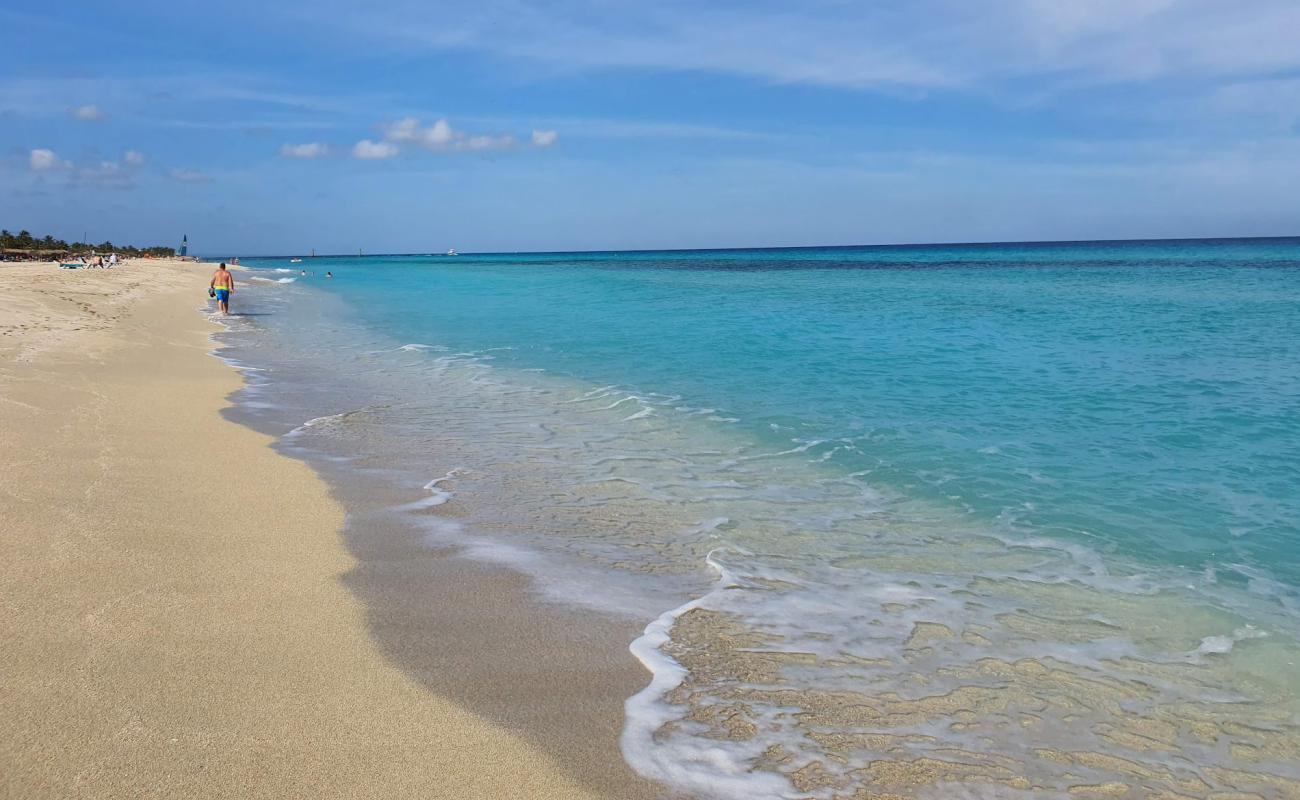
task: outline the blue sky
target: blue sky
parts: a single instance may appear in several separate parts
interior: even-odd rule
[[[185,232],[202,253],[370,252],[638,248],[1298,234],[1300,223],[1300,4],[1291,0],[1093,0],[916,0],[912,2],[614,2],[610,0],[390,2],[91,3],[8,0],[0,10],[0,182],[0,226],[74,238],[172,244]]]

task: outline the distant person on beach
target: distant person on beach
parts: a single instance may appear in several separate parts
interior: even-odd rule
[[[210,282],[210,287],[213,291],[219,307],[224,315],[229,315],[229,298],[234,289],[233,275],[226,269],[226,264],[222,261]]]

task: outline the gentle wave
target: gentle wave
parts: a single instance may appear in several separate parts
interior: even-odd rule
[[[524,385],[470,351],[427,361],[445,404],[473,407],[473,417],[436,415],[442,424],[521,436],[540,452],[554,453],[568,481],[588,487],[606,516],[620,517],[638,508],[663,521],[687,511],[703,521],[672,525],[677,533],[660,541],[626,541],[642,549],[717,540],[703,560],[719,577],[713,589],[658,616],[630,648],[653,675],[647,687],[629,700],[621,747],[634,768],[681,791],[716,797],[785,796],[802,780],[793,774],[816,761],[829,785],[841,785],[882,757],[875,749],[832,750],[808,737],[864,736],[864,727],[908,760],[964,751],[972,758],[991,759],[983,727],[972,720],[969,732],[937,727],[951,712],[948,697],[970,695],[1005,670],[1019,700],[981,713],[1000,722],[1014,715],[1053,732],[1035,735],[1042,752],[1122,754],[1161,781],[1159,763],[1107,740],[1104,747],[1041,706],[1080,702],[1114,731],[1137,730],[1160,720],[1118,710],[1129,696],[1197,709],[1194,718],[1227,736],[1239,706],[1250,698],[1228,680],[1216,686],[1181,670],[1234,656],[1237,645],[1269,639],[1259,628],[1228,627],[1224,633],[1202,632],[1221,624],[1213,614],[1187,616],[1179,627],[1157,624],[1193,597],[1216,602],[1223,588],[1205,579],[1190,588],[1185,576],[1115,569],[1098,551],[1076,543],[1006,531],[964,531],[955,519],[894,530],[901,502],[860,483],[820,472],[840,441],[796,438],[782,449],[756,447],[672,402],[610,386],[567,390]],[[568,572],[539,539],[516,544],[465,537],[464,524],[493,526],[477,512],[467,522],[430,521],[442,541],[457,541],[468,555],[535,574],[542,594],[566,602],[626,609],[645,606],[613,600],[618,577]],[[877,726],[867,716],[842,729],[823,706],[828,691],[868,708],[885,696],[913,723]],[[1042,787],[1070,788],[1059,762],[1018,747],[1007,750]],[[426,485],[427,495],[397,508],[419,512],[446,504],[451,473]],[[500,496],[482,479],[464,500],[469,506],[528,503],[526,495]],[[620,423],[662,414],[668,427],[622,432]],[[1227,770],[1233,762],[1196,750],[1205,765]],[[702,676],[730,670],[743,679],[741,685]],[[965,776],[994,782],[1002,773],[991,767]],[[753,639],[739,653],[719,644],[736,637]],[[1099,687],[1087,698],[1075,696],[1074,681]],[[753,672],[753,658],[787,666]],[[821,530],[819,538],[788,537],[802,528]],[[600,540],[621,553],[623,536]],[[679,436],[693,443],[693,451],[674,449]],[[865,551],[853,541],[870,541],[877,554]],[[785,761],[765,756],[779,746]],[[522,421],[549,420],[523,429]]]

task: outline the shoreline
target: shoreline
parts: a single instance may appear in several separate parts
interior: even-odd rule
[[[877,451],[853,430],[741,428],[744,394],[692,394],[653,364],[644,372],[608,372],[608,354],[641,338],[600,335],[611,303],[629,320],[660,305],[623,290],[645,273],[554,270],[439,270],[436,260],[358,262],[320,293],[293,284],[266,294],[271,326],[230,337],[232,361],[253,366],[245,406],[284,437],[284,451],[305,453],[338,490],[405,519],[432,542],[461,545],[487,559],[520,565],[558,600],[670,612],[635,648],[685,680],[655,681],[628,705],[625,753],[638,770],[685,792],[734,797],[847,788],[923,797],[954,781],[1066,794],[1135,783],[1199,797],[1292,780],[1285,666],[1287,620],[1275,629],[1265,604],[1159,562],[1131,562],[1022,528],[1020,536],[910,492],[848,472]],[[716,272],[669,281],[687,315],[676,327],[706,329],[710,303]],[[675,587],[694,597],[698,563],[712,553],[733,578],[687,607],[666,600]],[[743,278],[747,290],[800,283],[821,292],[822,274],[772,272]],[[537,330],[578,281],[592,292],[561,324]],[[720,333],[739,339],[766,316],[724,312]],[[579,365],[529,342],[589,356]],[[1214,700],[1234,691],[1240,702],[1228,707]],[[1168,733],[1182,729],[1199,731],[1196,741]],[[998,442],[997,421],[983,435]]]
[[[0,768],[62,797],[89,773],[95,796],[124,793],[110,768],[86,772],[87,756],[171,781],[154,794],[302,793],[355,795],[663,797],[659,786],[634,777],[628,763],[684,793],[737,797],[854,789],[897,796],[926,796],[947,786],[1113,796],[1168,790],[1184,797],[1295,791],[1294,642],[1259,602],[1169,572],[1134,569],[1055,540],[1000,537],[909,505],[891,522],[857,510],[845,530],[871,544],[788,536],[808,515],[874,500],[856,481],[823,480],[827,441],[808,439],[781,450],[707,424],[666,400],[478,364],[480,354],[439,349],[437,331],[369,332],[288,285],[247,289],[223,335],[213,336],[182,293],[200,288],[208,266],[115,275],[31,273],[32,290],[0,284],[18,312],[0,318],[0,435],[20,445],[0,463],[24,480],[5,487],[0,514],[28,526],[0,551],[9,564],[0,668],[23,679],[0,693],[3,709],[17,709]],[[639,571],[667,578],[699,556],[731,578],[641,630],[636,601],[629,617],[607,616]],[[510,556],[510,536],[586,545],[606,582]],[[799,516],[755,510],[712,488],[754,490]],[[234,501],[209,489],[213,476],[239,476]],[[269,753],[274,768],[249,772],[241,762]],[[625,646],[656,673],[649,684]],[[56,763],[55,786],[33,770]],[[675,423],[639,422],[657,412]]]
[[[4,561],[0,706],[5,708],[0,766],[5,793],[14,796],[372,796],[595,797],[591,773],[566,765],[531,739],[430,690],[439,680],[429,663],[404,663],[371,634],[377,615],[356,587],[384,585],[378,561],[366,569],[343,542],[344,511],[310,467],[272,450],[273,439],[222,417],[243,381],[235,370],[212,357],[212,330],[196,312],[207,264],[129,262],[114,270],[58,273],[47,265],[4,265],[0,285],[10,303],[0,322],[0,463],[13,478],[0,496],[0,516],[11,523],[0,547]],[[406,655],[435,650],[471,659],[461,643],[407,628],[402,634],[423,644]],[[616,776],[598,782],[619,797],[646,792],[643,781],[621,780],[613,764],[585,764]],[[457,564],[458,592],[482,578]],[[416,617],[435,618],[437,608],[406,599]],[[553,685],[557,675],[538,675],[538,686]],[[591,731],[568,731],[574,741]]]

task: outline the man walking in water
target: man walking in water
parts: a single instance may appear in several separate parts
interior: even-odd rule
[[[234,287],[233,276],[227,269],[224,262],[219,265],[218,270],[214,273],[210,282],[210,286],[221,310],[224,315],[229,315],[229,297]]]

